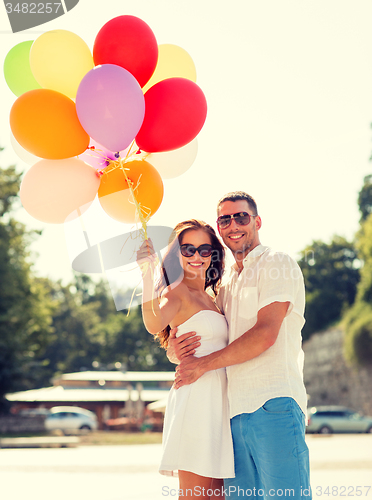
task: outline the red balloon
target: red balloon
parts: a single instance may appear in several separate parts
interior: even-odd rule
[[[115,18],[107,22],[101,29],[97,35],[94,43],[93,52],[93,57],[95,65],[109,64],[114,64],[122,67],[130,72],[137,80],[142,88],[151,77],[156,67],[158,56],[158,45],[154,34],[148,25],[144,21],[134,16],[124,15]]]
[[[170,78],[157,83],[145,93],[145,117],[141,128],[136,138],[136,142],[139,148],[150,153],[170,151],[184,146],[193,140],[200,131],[204,124],[207,112],[207,105],[205,97],[201,89],[193,81],[182,78]]]

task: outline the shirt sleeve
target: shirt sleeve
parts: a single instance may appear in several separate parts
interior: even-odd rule
[[[289,302],[290,304],[286,315],[290,315],[297,303],[302,302],[295,299],[300,295],[304,295],[304,284],[302,272],[296,261],[288,255],[283,253],[269,252],[264,258],[259,267],[258,290],[258,310],[274,302]],[[302,311],[295,311],[300,314]]]

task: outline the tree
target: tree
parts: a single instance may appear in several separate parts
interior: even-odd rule
[[[117,312],[109,289],[104,281],[94,283],[88,275],[77,274],[71,284],[64,286],[60,283],[48,282],[49,294],[53,301],[54,307],[52,324],[53,332],[50,337],[50,343],[43,354],[46,364],[44,373],[47,380],[58,373],[70,372],[91,369],[95,365],[112,369],[118,363],[127,370],[166,370],[173,369],[164,352],[145,329],[139,307],[133,307],[128,316],[126,310]]]
[[[12,206],[19,192],[20,176],[13,166],[6,169],[0,169],[0,411],[5,411],[7,406],[4,395],[8,392],[32,387],[35,379],[42,365],[36,361],[36,354],[46,345],[50,331],[51,317],[48,298],[40,282],[34,279],[29,261],[28,245],[35,234],[26,231],[25,226],[11,217]]]
[[[64,285],[59,282],[55,283],[48,279],[34,276],[28,248],[36,233],[27,231],[25,226],[12,218],[12,208],[18,197],[21,176],[12,165],[6,169],[0,169],[0,412],[6,411],[8,405],[4,397],[6,393],[40,387],[49,384],[52,377],[61,372],[90,369],[95,361],[111,366],[117,361],[129,370],[158,370],[171,369],[171,365],[162,350],[144,328],[139,306],[133,309],[128,317],[125,311],[116,311],[113,299],[105,282],[94,283],[88,275],[77,275],[72,284]]]
[[[357,300],[354,305],[344,318],[345,333],[344,340],[344,354],[345,358],[350,364],[359,365],[368,365],[372,364],[372,305],[362,300]]]
[[[359,230],[356,235],[356,241],[355,245],[360,259],[363,264],[360,274],[361,274],[360,282],[358,286],[358,300],[372,303],[372,213],[367,218],[361,225]]]
[[[124,311],[111,316],[105,326],[106,340],[105,358],[101,359],[111,360],[116,359],[126,366],[128,370],[154,371],[173,370],[174,366],[167,359],[165,352],[149,333],[147,331],[144,326],[140,306],[131,309],[129,316]]]
[[[305,316],[306,322],[302,332],[304,340],[308,338],[314,333],[323,330],[341,318],[343,312],[354,303],[359,275],[359,262],[354,245],[341,236],[335,236],[329,244],[319,241],[315,241],[301,252],[299,263],[304,276],[306,291],[306,305]]]
[[[360,222],[365,221],[372,212],[372,174],[364,177],[364,182],[358,196],[358,201],[359,209],[361,213],[361,218]]]
[[[345,329],[344,351],[346,359],[353,364],[365,365],[372,364],[372,212],[361,224],[361,226],[356,236],[356,246],[358,253],[363,265],[360,271],[360,281],[357,288],[357,295],[355,303],[344,319]]]

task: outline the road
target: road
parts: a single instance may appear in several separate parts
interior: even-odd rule
[[[82,446],[75,448],[13,449],[0,449],[0,500],[153,500],[176,499],[177,479],[160,476],[157,471],[162,445],[133,445],[131,446]],[[372,500],[372,435],[346,435],[316,436],[308,435],[307,440],[310,451],[311,463],[311,481],[314,500],[346,497],[350,500],[357,496]]]

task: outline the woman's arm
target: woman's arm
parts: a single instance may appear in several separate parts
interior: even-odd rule
[[[164,329],[172,320],[181,308],[182,302],[176,289],[166,289],[159,300],[154,288],[154,275],[157,262],[157,258],[150,240],[146,240],[142,245],[140,249],[137,253],[137,261],[141,270],[143,281],[142,304],[142,314],[144,323],[146,328],[151,334],[155,334]]]

